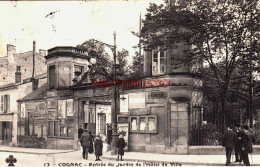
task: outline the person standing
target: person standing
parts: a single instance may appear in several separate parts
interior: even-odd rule
[[[80,139],[83,150],[83,157],[84,159],[88,159],[88,152],[90,144],[91,137],[90,136],[88,132],[87,134],[87,129],[84,129],[84,133],[82,134]]]
[[[223,145],[226,149],[226,166],[228,166],[232,163],[230,161],[232,152],[235,147],[236,137],[236,133],[229,127],[227,127],[227,130],[223,140],[222,147]]]
[[[125,145],[126,147],[125,141],[123,137],[123,134],[121,134],[120,133],[119,138],[117,142],[118,154],[118,158],[117,159],[119,162],[119,156],[121,156],[121,161],[123,161],[122,156],[124,155],[124,151]]]
[[[253,149],[252,144],[254,140],[253,135],[249,130],[249,128],[246,124],[243,128],[244,128],[244,134],[242,140],[242,157],[243,161],[246,166],[250,166],[249,158],[248,155],[249,153],[253,153]]]
[[[89,131],[90,138],[90,142],[89,151],[87,151],[91,154],[94,153],[93,140],[94,138],[92,134],[91,135],[91,131]]]
[[[84,130],[83,130],[81,125],[80,124],[78,131],[78,139],[79,141],[78,150],[80,150],[80,144],[81,144],[80,140],[81,136],[84,132]]]
[[[243,130],[239,124],[237,124],[235,130],[237,136],[236,136],[235,151],[235,162],[242,162],[242,144],[243,132],[244,134]]]
[[[100,140],[100,136],[96,136],[95,145],[94,143],[95,149],[96,160],[94,161],[101,161],[100,156],[102,156],[103,143],[101,139]]]

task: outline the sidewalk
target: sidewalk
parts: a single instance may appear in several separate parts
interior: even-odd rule
[[[40,155],[43,154],[57,154],[64,153],[73,152],[76,150],[65,150],[49,149],[45,149],[31,148],[27,148],[15,147],[5,146],[1,145],[0,148],[0,152],[12,152],[19,153],[36,154]]]
[[[174,166],[178,166],[178,164],[187,165],[197,165],[218,166],[224,166],[226,161],[226,156],[224,155],[182,155],[162,154],[149,153],[133,152],[125,152],[125,156],[124,154],[123,159],[125,161],[130,161],[151,163],[155,163],[155,167],[157,162],[158,163],[160,164],[164,163],[171,164],[169,163],[177,164]],[[253,164],[252,162],[251,155],[249,155],[249,159],[252,166],[260,166],[260,155],[252,155],[253,160]],[[116,160],[118,156],[114,155],[111,155],[111,152],[106,152],[102,157],[103,159]],[[231,166],[239,166],[239,163],[232,163]],[[234,155],[233,154],[232,161],[236,160]],[[242,163],[241,166],[245,166]]]
[[[166,166],[172,166],[189,165],[195,165],[218,166],[224,166],[225,164],[226,159],[225,155],[184,155],[162,154],[149,153],[135,152],[125,152],[125,154],[123,157],[123,161],[118,161],[121,162],[128,161],[139,162],[144,166],[156,166],[160,165],[160,167],[162,163],[167,163],[168,165]],[[59,154],[64,153],[75,152],[75,150],[64,150],[46,149],[28,148],[14,147],[4,146],[0,146],[0,152],[12,152],[19,153],[36,154],[41,155],[46,154]],[[252,154],[253,161],[252,163],[251,155],[249,155],[249,159],[252,166],[260,166],[260,155],[256,155]],[[117,155],[111,155],[111,152],[105,152],[104,150],[103,154],[102,159],[113,160],[117,160]],[[232,163],[231,166],[239,166],[239,164],[237,163]],[[235,157],[236,156],[232,155],[232,161],[234,161]],[[241,166],[245,166],[242,163]],[[170,163],[174,164],[170,165]]]

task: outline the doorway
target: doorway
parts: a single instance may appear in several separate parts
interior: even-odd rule
[[[5,145],[9,145],[10,142],[12,142],[12,122],[2,122],[2,135],[3,133],[2,138],[4,146]]]
[[[170,115],[171,113],[170,125],[171,129],[170,134],[170,146],[183,145],[187,145],[188,139],[188,103],[186,102],[177,102],[171,104],[171,110]]]

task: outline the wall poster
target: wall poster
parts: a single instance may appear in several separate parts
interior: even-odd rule
[[[73,99],[67,99],[67,116],[73,116],[73,112],[74,114],[73,109]]]
[[[58,100],[58,118],[66,118],[66,100]]]

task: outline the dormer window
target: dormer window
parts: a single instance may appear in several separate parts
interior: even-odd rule
[[[75,65],[74,68],[74,78],[79,76],[79,75],[83,74],[83,71],[84,67],[83,66]]]
[[[166,73],[165,72],[165,56],[164,51],[160,50],[154,50],[152,53],[152,75],[157,75]]]
[[[55,65],[51,65],[53,66],[49,66],[49,88],[51,89],[55,88],[56,82],[56,76]]]

